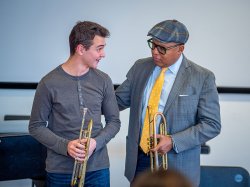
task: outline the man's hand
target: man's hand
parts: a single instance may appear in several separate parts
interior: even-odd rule
[[[86,152],[85,149],[86,144],[87,140],[86,137],[79,142],[79,139],[73,140],[68,143],[68,145],[67,150],[69,155],[75,159],[79,161],[84,161]],[[88,157],[90,157],[93,153],[96,148],[96,143],[95,139],[91,138],[90,140],[89,151]]]
[[[173,146],[172,140],[170,136],[161,135],[157,134],[156,137],[157,138],[159,139],[159,144],[158,142],[157,146],[153,149],[150,150],[154,152],[156,151],[160,154],[165,154],[171,150]]]
[[[85,157],[85,152],[84,147],[85,149],[85,144],[83,142],[84,139],[83,138],[80,142],[79,139],[75,139],[77,140],[73,140],[68,143],[67,150],[68,154],[75,159],[77,159],[79,161],[83,161]]]
[[[89,153],[89,158],[91,156],[96,148],[96,143],[95,139],[91,138],[90,140]]]

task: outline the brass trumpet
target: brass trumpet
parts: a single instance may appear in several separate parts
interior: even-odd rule
[[[162,112],[157,112],[153,115],[150,113],[152,113],[149,105],[147,108],[149,116],[149,137],[150,135],[149,142],[149,150],[154,148],[158,144],[156,136],[157,132],[156,126],[157,122],[157,117],[160,116],[162,120],[162,122],[159,127],[159,134],[167,136],[167,127],[166,120]],[[159,162],[159,156],[158,152],[154,152],[150,151],[150,161],[151,171],[153,172],[157,170],[161,167],[165,170],[167,170],[168,166],[167,159],[167,153],[163,155],[160,155],[162,162],[160,167]]]
[[[88,125],[88,129],[87,130],[83,130],[84,123],[85,121],[85,117],[87,110],[87,108],[84,108],[83,111],[83,116],[82,121],[79,138],[79,143],[82,138],[86,138],[87,140],[85,147],[85,156],[84,161],[81,162],[76,159],[75,159],[73,172],[71,182],[71,187],[75,187],[76,184],[78,184],[78,187],[82,187],[84,186],[86,169],[88,158],[89,152],[89,148],[91,135],[93,123],[92,118],[90,121]]]

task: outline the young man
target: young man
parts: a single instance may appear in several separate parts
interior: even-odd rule
[[[105,57],[104,49],[106,45],[105,38],[109,36],[109,30],[96,23],[85,21],[79,22],[73,27],[69,37],[70,55],[69,59],[42,78],[38,85],[34,99],[29,127],[30,134],[40,142],[47,147],[46,169],[47,173],[47,183],[48,187],[57,187],[70,186],[75,159],[82,162],[86,155],[84,150],[86,139],[78,140],[82,121],[84,108],[88,108],[85,117],[85,122],[84,129],[87,129],[90,120],[93,119],[93,125],[90,143],[86,175],[85,180],[85,187],[90,186],[110,187],[109,165],[109,161],[106,144],[117,134],[120,128],[119,112],[115,96],[112,82],[108,75],[101,71],[96,69],[100,60]],[[100,120],[103,113],[106,123],[104,127]]]
[[[176,20],[166,20],[155,25],[148,33],[151,38],[147,41],[151,51],[152,57],[141,59],[137,61],[129,71],[126,79],[116,91],[117,100],[120,110],[130,107],[130,116],[127,140],[127,146],[125,174],[131,183],[137,175],[150,167],[149,149],[146,144],[149,137],[149,132],[148,128],[149,124],[148,105],[152,110],[152,115],[159,111],[166,117],[168,136],[161,135],[157,135],[160,141],[156,147],[150,151],[156,151],[162,154],[168,154],[168,167],[179,171],[189,178],[195,186],[199,186],[200,170],[200,153],[202,144],[218,135],[221,129],[220,118],[220,112],[218,96],[214,74],[210,71],[194,63],[186,58],[183,54],[184,46],[188,39],[189,33],[185,25]]]

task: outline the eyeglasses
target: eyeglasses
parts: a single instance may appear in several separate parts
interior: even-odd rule
[[[168,47],[164,47],[156,44],[154,43],[152,38],[148,40],[147,39],[148,45],[152,51],[153,50],[156,48],[157,48],[158,52],[163,55],[165,55],[167,51],[168,50],[172,49],[178,46],[182,45],[184,44],[177,44],[173,46]]]

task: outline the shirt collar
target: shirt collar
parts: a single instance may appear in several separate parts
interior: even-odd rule
[[[180,67],[181,63],[183,59],[183,55],[181,54],[179,58],[176,62],[177,63],[175,63],[168,67],[168,68],[172,73],[176,75],[177,74]]]

